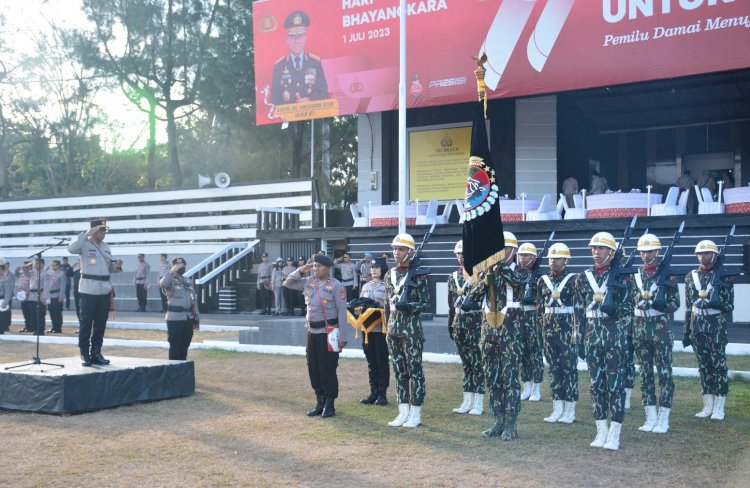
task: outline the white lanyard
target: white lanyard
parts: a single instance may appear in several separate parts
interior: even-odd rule
[[[645,292],[641,270],[639,272],[635,274],[635,281],[639,291],[642,299],[637,303],[636,307],[642,308],[647,302],[651,302],[658,286],[655,279],[647,293]]]
[[[395,304],[400,295],[401,291],[406,279],[408,273],[403,276],[399,283],[396,282],[396,268],[393,268],[390,273],[390,279],[392,284],[394,288],[394,295],[389,298],[391,303]]]
[[[607,293],[607,289],[606,282],[600,286],[598,284],[595,279],[591,270],[586,270],[584,273],[594,294],[594,299],[587,307],[588,310],[592,310],[599,302],[603,300]],[[599,295],[600,299],[598,302],[595,298]]]
[[[707,297],[713,288],[710,281],[704,291],[700,279],[699,274],[697,270],[693,270],[691,273],[695,289],[698,293],[699,298],[694,301],[694,304],[698,304],[700,302],[705,301]]]
[[[555,286],[550,279],[549,275],[543,275],[542,278],[545,284],[551,293],[551,298],[547,304],[548,307],[557,306],[564,306],[560,300],[561,294],[561,290],[563,290],[568,281],[574,274],[570,273],[565,276],[559,285]],[[557,305],[553,304],[557,301]]]

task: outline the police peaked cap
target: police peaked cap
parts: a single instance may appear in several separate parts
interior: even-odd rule
[[[313,260],[314,262],[322,265],[329,268],[333,267],[334,265],[333,261],[328,257],[324,255],[319,254],[314,256]]]
[[[310,26],[310,19],[308,14],[303,11],[294,11],[288,15],[284,23],[284,28],[287,29],[289,34],[296,35],[300,35],[306,33],[306,28]]]
[[[107,228],[107,223],[106,219],[96,219],[90,221],[90,228]]]

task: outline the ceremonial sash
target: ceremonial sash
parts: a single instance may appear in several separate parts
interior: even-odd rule
[[[594,293],[594,298],[591,303],[587,306],[587,310],[593,310],[604,298],[608,290],[607,289],[606,283],[599,286],[595,279],[591,270],[586,270],[584,273],[592,290]]]
[[[635,278],[636,286],[640,292],[641,300],[635,306],[639,308],[643,308],[647,303],[651,303],[654,295],[658,287],[656,281],[653,282],[648,291],[644,291],[644,284],[640,269],[639,272],[635,274]],[[634,315],[641,316],[652,316],[663,315],[663,312],[656,311],[654,310],[650,310],[648,315],[641,315],[637,313]]]
[[[542,278],[545,284],[551,293],[551,298],[546,305],[548,307],[564,307],[564,304],[560,301],[562,291],[569,280],[574,274],[570,273],[565,276],[559,285],[555,286],[548,275],[543,275]]]

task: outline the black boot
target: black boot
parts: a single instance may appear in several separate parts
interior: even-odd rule
[[[504,441],[509,441],[518,437],[518,434],[516,428],[516,422],[518,414],[517,412],[513,412],[506,415],[506,423],[502,433],[501,438]]]
[[[322,412],[322,418],[328,418],[334,416],[335,414],[334,399],[332,398],[326,398],[324,408]]]
[[[378,390],[378,394],[377,398],[374,403],[377,405],[383,406],[388,405],[388,402],[386,394],[387,390],[386,388],[379,388]]]
[[[88,349],[89,348],[80,348],[80,355],[82,363],[82,366],[89,367],[92,365],[90,355]]]
[[[91,352],[91,364],[100,365],[106,365],[110,364],[110,361],[102,356],[100,348],[96,347],[92,347]]]
[[[376,400],[378,396],[377,392],[377,388],[373,386],[371,386],[371,388],[369,396],[365,397],[360,400],[360,403],[368,405],[373,404]]]
[[[502,414],[495,416],[495,424],[489,429],[483,432],[482,435],[486,437],[496,437],[501,435],[503,431],[505,422],[505,416]]]
[[[307,412],[307,415],[311,417],[318,416],[322,414],[324,409],[325,402],[325,398],[321,395],[317,395],[317,402],[315,407]]]

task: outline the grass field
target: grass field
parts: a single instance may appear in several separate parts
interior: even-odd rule
[[[91,486],[206,487],[241,486],[519,486],[523,487],[710,486],[747,486],[750,470],[750,382],[732,381],[723,422],[693,418],[701,406],[698,379],[677,379],[670,433],[663,435],[638,432],[645,416],[634,393],[634,408],[626,413],[619,452],[612,452],[588,447],[595,434],[588,393],[588,375],[581,374],[581,399],[577,408],[578,422],[570,426],[545,424],[542,420],[552,409],[546,382],[542,403],[524,403],[519,419],[519,439],[511,442],[482,438],[480,432],[492,424],[491,415],[463,416],[450,413],[461,401],[460,365],[425,364],[427,387],[422,426],[414,430],[386,427],[396,413],[396,407],[363,406],[357,401],[366,391],[366,365],[364,360],[340,360],[341,393],[334,419],[308,418],[304,413],[313,403],[304,358],[207,350],[190,352],[196,366],[196,395],[185,398],[129,406],[80,415],[58,416],[0,411],[3,459],[0,486],[25,487]],[[33,352],[32,344],[0,342],[0,361],[5,362],[27,360]],[[164,349],[106,348],[105,355],[167,357]],[[75,355],[75,347],[44,345],[43,358]]]

